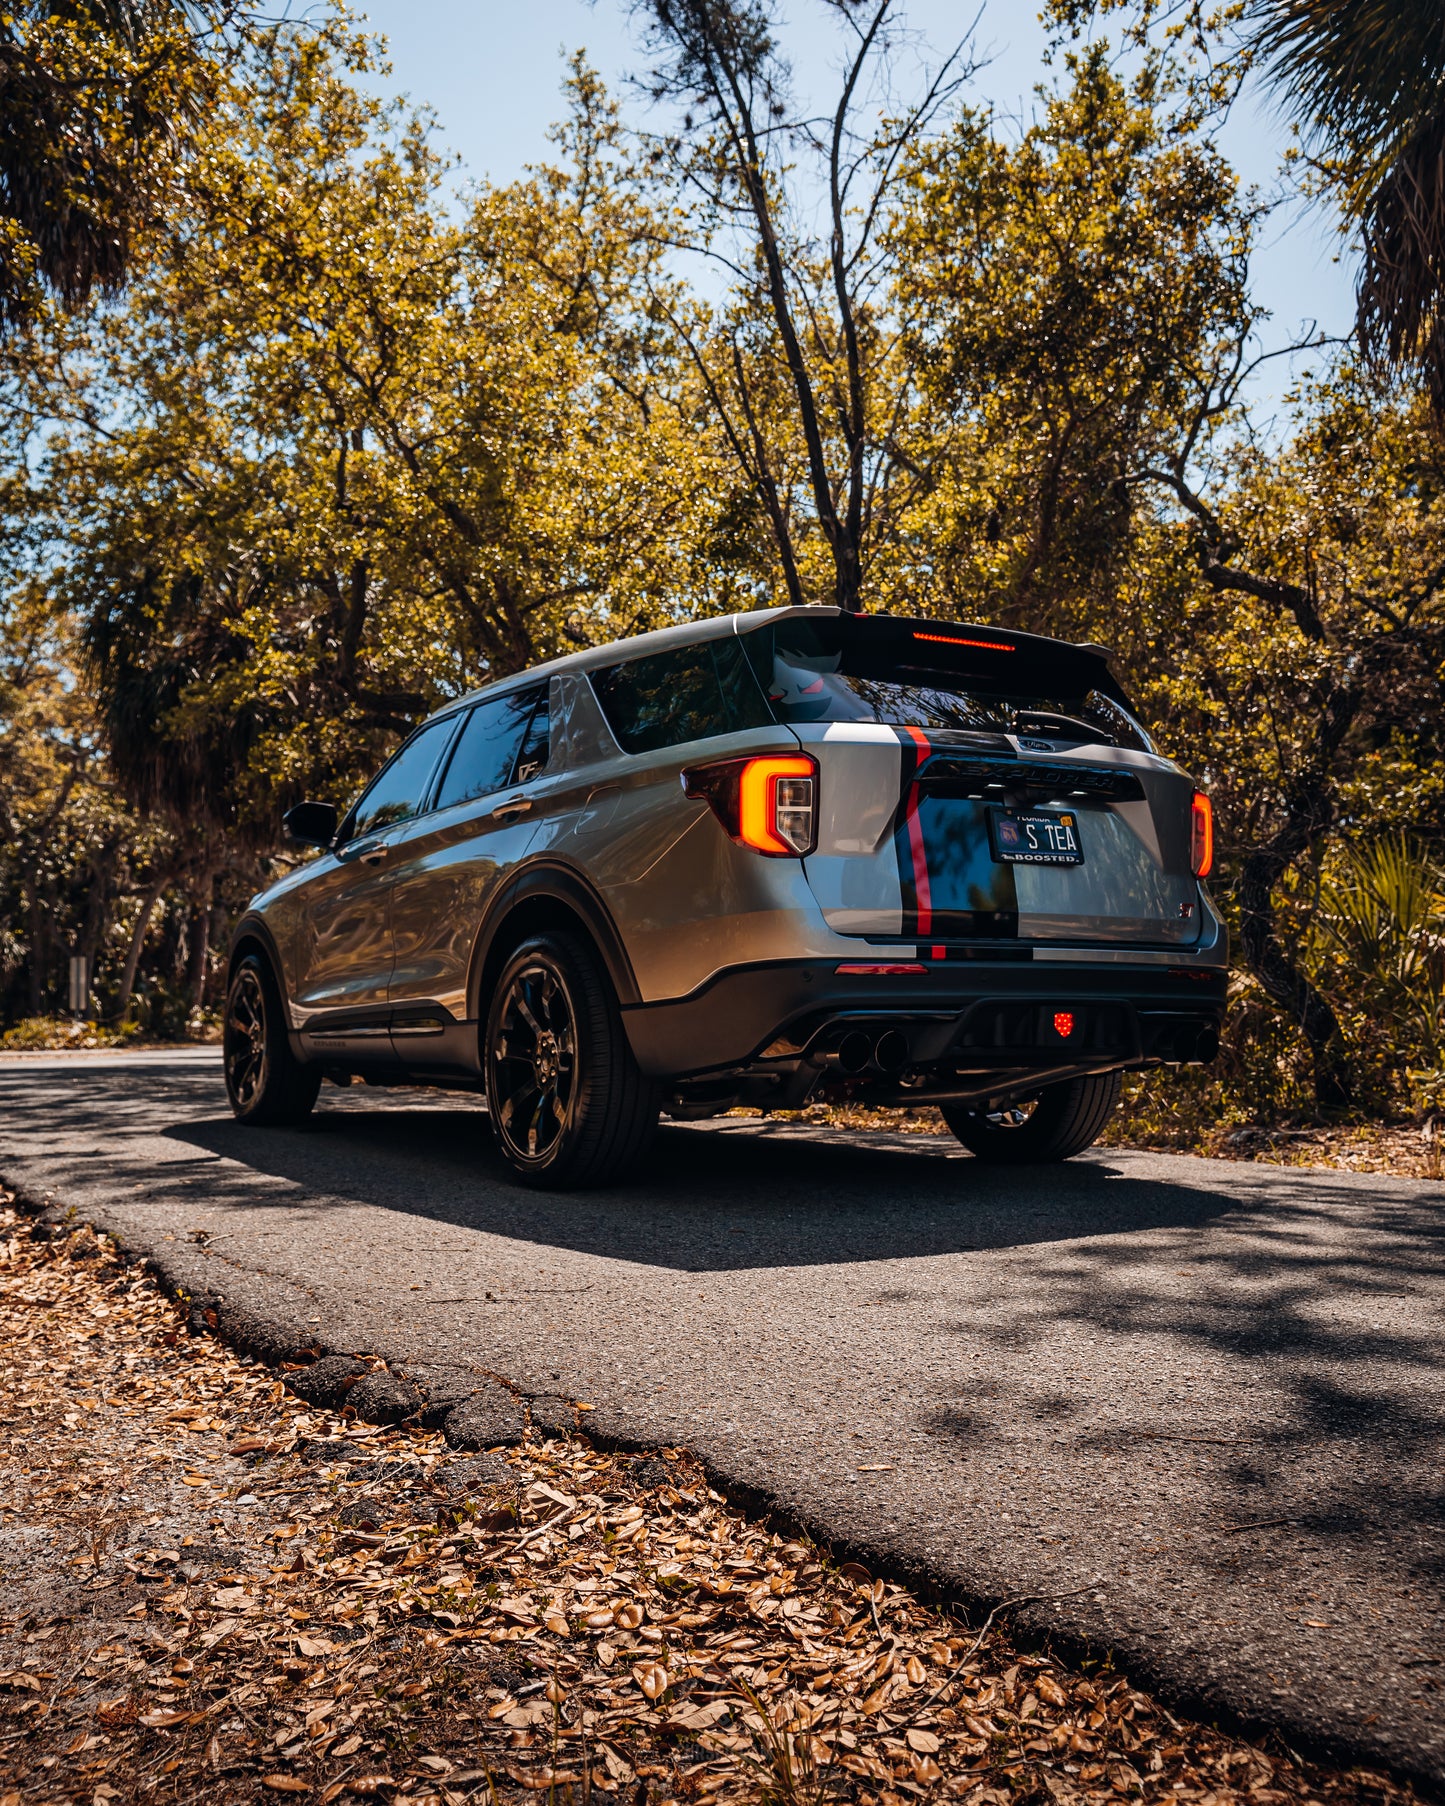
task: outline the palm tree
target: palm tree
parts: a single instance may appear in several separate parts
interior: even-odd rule
[[[45,289],[67,308],[79,307],[95,293],[114,294],[125,279],[136,234],[154,217],[178,146],[201,113],[206,79],[237,0],[11,0],[0,12],[0,337],[30,321]]]
[[[1337,168],[1345,210],[1360,228],[1363,254],[1357,296],[1359,337],[1367,358],[1383,369],[1413,368],[1422,375],[1436,420],[1445,428],[1445,9],[1440,0],[1252,0],[1245,18],[1264,68],[1311,145]]]

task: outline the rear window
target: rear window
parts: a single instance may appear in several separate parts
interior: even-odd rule
[[[739,640],[730,636],[632,660],[591,673],[592,685],[616,739],[627,753],[644,753],[676,744],[771,725],[773,718]]]
[[[857,721],[926,729],[964,729],[1089,740],[1151,752],[1151,741],[1128,707],[1101,656],[1061,644],[965,627],[887,617],[805,619],[790,617],[739,637],[775,718],[783,724]]]

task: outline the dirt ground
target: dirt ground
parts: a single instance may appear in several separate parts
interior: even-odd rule
[[[275,1372],[199,1334],[145,1272],[88,1229],[57,1230],[0,1209],[0,1361],[8,1408],[0,1439],[0,1804],[149,1801],[382,1800],[394,1806],[537,1800],[879,1802],[956,1798],[981,1806],[1183,1801],[1208,1806],[1413,1802],[1410,1792],[1378,1774],[1325,1768],[1176,1719],[1105,1662],[1075,1667],[1010,1644],[1005,1621],[974,1627],[806,1541],[775,1534],[727,1504],[684,1450],[608,1454],[579,1436],[466,1454],[420,1426],[379,1427],[305,1405]]]

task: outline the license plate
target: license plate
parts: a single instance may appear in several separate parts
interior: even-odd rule
[[[1082,864],[1084,857],[1080,840],[1077,814],[1071,811],[1027,813],[994,809],[989,812],[989,826],[992,854],[996,862],[1068,866]]]

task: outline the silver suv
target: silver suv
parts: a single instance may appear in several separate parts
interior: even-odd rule
[[[292,836],[323,851],[254,899],[233,940],[225,1029],[225,1074],[235,1114],[245,1123],[297,1123],[313,1108],[322,1079],[484,1090],[498,1149],[524,1181],[556,1188],[614,1180],[643,1154],[661,1112],[696,1119],[740,1105],[795,1111],[811,1100],[937,1107],[973,1154],[1002,1163],[1059,1160],[1093,1143],[1116,1104],[1122,1071],[1213,1058],[1225,994],[1226,935],[1202,883],[1212,859],[1211,805],[1186,774],[1154,750],[1098,648],[987,628],[808,607],[727,616],[577,653],[487,687],[439,712],[412,735],[342,818],[331,804],[302,803],[285,817]]]

